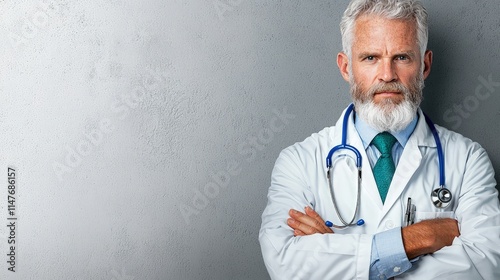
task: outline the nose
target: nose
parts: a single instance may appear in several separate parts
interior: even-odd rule
[[[392,82],[396,81],[398,77],[397,76],[396,70],[392,60],[390,59],[383,59],[385,60],[381,60],[379,67],[379,80],[385,82]]]

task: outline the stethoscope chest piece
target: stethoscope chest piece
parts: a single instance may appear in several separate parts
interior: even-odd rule
[[[334,209],[342,225],[336,225],[329,221],[324,224],[329,227],[334,227],[340,229],[356,225],[360,226],[364,224],[364,220],[360,219],[355,223],[355,219],[359,209],[361,193],[361,183],[362,162],[361,153],[353,146],[347,144],[347,131],[349,116],[355,107],[352,103],[347,109],[344,115],[342,130],[342,140],[341,144],[333,147],[328,154],[326,159],[327,175],[330,191]],[[356,165],[358,173],[357,196],[354,213],[350,221],[344,219],[340,213],[337,205],[333,188],[332,177],[333,162],[332,158],[333,154],[343,149],[348,150],[355,154],[356,158]],[[436,143],[439,166],[439,181],[440,187],[432,191],[431,195],[431,199],[435,207],[442,209],[448,207],[452,200],[452,194],[450,190],[445,187],[445,171],[443,150],[439,136],[435,126],[427,115],[424,114],[425,120],[431,131]]]
[[[450,203],[452,199],[452,196],[451,191],[444,187],[440,187],[432,191],[431,195],[431,199],[434,205],[438,208],[446,208]]]

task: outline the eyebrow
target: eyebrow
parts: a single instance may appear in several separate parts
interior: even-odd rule
[[[360,53],[358,56],[358,59],[360,59],[370,56],[377,56],[373,53],[363,52],[364,53]]]
[[[416,56],[416,52],[415,51],[411,51],[412,50],[408,51],[405,51],[395,54],[395,56],[404,55],[408,55],[412,57],[415,57]]]
[[[416,56],[416,52],[411,50],[407,51],[398,52],[392,56],[394,57],[402,55],[409,55],[410,57],[414,57]],[[370,56],[376,56],[374,57],[380,56],[374,52],[363,52],[358,55],[358,59],[361,59]]]

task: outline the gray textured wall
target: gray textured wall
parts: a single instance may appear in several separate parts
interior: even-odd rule
[[[2,180],[7,180],[7,167],[15,167],[17,172],[16,192],[15,273],[8,271],[10,228],[0,227],[0,279],[268,279],[260,253],[257,236],[273,164],[280,150],[333,123],[348,103],[347,85],[338,73],[334,59],[341,46],[338,28],[340,16],[348,1],[253,1],[233,0],[177,1],[68,0],[0,1],[0,167]],[[431,18],[430,46],[435,52],[435,65],[425,91],[424,108],[437,123],[450,127],[481,143],[489,153],[496,171],[500,171],[499,125],[500,113],[500,70],[498,46],[500,31],[498,0],[474,1],[428,1],[427,5]],[[3,181],[0,198],[2,224],[7,224],[7,184]],[[475,91],[489,79],[494,85]]]

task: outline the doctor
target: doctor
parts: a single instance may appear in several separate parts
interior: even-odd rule
[[[437,140],[419,107],[422,97],[423,82],[430,72],[433,52],[427,50],[427,13],[420,2],[412,0],[352,0],[344,14],[341,24],[343,51],[338,54],[337,62],[342,75],[350,84],[354,107],[352,112],[344,112],[335,126],[326,128],[303,141],[284,149],[276,161],[268,194],[268,203],[263,213],[259,239],[265,264],[272,279],[500,279],[500,210],[492,165],[484,149],[478,144],[458,134],[436,125]],[[331,157],[332,167],[328,176],[325,163],[331,149],[341,143],[344,136],[347,144],[360,151],[361,182],[356,167],[356,156],[351,150],[345,149],[335,152]],[[435,190],[439,190],[442,178],[451,200],[445,203],[436,202]],[[438,150],[444,153],[443,169],[441,173]],[[354,224],[361,219],[365,221],[359,226]]]

